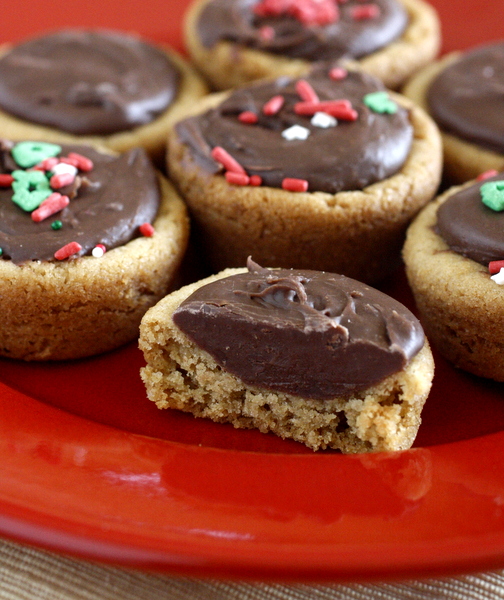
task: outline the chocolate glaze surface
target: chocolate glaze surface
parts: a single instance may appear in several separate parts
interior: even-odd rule
[[[498,212],[491,209],[484,205],[481,198],[480,188],[484,183],[493,181],[504,180],[504,172],[492,177],[481,181],[450,196],[438,209],[436,231],[453,251],[486,266],[491,261],[504,259],[504,211]]]
[[[294,107],[301,99],[295,88],[295,80],[280,78],[273,82],[257,84],[237,90],[216,108],[178,123],[176,129],[179,138],[188,148],[195,161],[211,173],[218,173],[222,167],[211,157],[212,148],[221,146],[242,165],[249,175],[260,175],[265,186],[280,187],[284,178],[298,178],[308,180],[308,191],[320,191],[334,193],[344,190],[358,190],[392,175],[403,165],[410,151],[413,133],[407,110],[399,107],[396,114],[379,114],[369,109],[362,101],[367,93],[384,89],[380,81],[368,75],[352,72],[342,81],[332,81],[325,70],[319,69],[306,78],[321,100],[349,99],[358,113],[357,121],[339,121],[336,126],[325,128],[312,125],[310,116],[302,116],[294,113]],[[263,115],[262,106],[275,95],[282,95],[286,101],[279,112],[272,116]],[[286,140],[281,133],[296,124],[308,129],[310,133],[306,140]],[[237,116],[244,111],[251,111],[257,114],[258,122],[254,125],[241,123]]]
[[[94,166],[91,172],[80,175],[80,187],[75,191],[71,185],[57,191],[73,197],[66,208],[41,222],[33,222],[30,213],[22,210],[11,200],[13,193],[12,188],[0,188],[0,246],[3,252],[1,260],[11,259],[14,264],[21,264],[31,260],[53,261],[56,250],[76,240],[83,248],[76,256],[89,254],[97,244],[103,244],[108,250],[124,244],[139,235],[139,226],[146,222],[152,222],[158,211],[160,200],[159,185],[156,174],[148,157],[143,149],[134,149],[117,157],[97,152],[89,147],[64,145],[62,155],[66,155],[70,152],[76,152],[93,160]],[[0,154],[0,173],[10,173],[15,167],[9,152],[3,149]],[[51,225],[56,219],[62,222],[61,230],[53,230]]]
[[[362,4],[361,0],[349,0],[339,6],[339,18],[336,22],[325,25],[304,25],[298,20],[287,15],[272,17],[259,17],[254,14],[253,7],[257,4],[257,0],[211,0],[202,10],[197,23],[197,33],[204,46],[211,47],[222,39],[268,52],[313,61],[346,58],[360,58],[376,51],[392,42],[402,34],[408,22],[408,16],[403,6],[395,0],[372,0],[379,8],[379,15],[373,18],[359,20],[352,17],[353,8]],[[261,34],[261,27],[273,28],[274,36],[266,39]]]
[[[359,282],[340,275],[311,271],[265,269],[249,261],[249,272],[221,279],[199,288],[180,305],[173,315],[174,323],[201,348],[209,353],[220,366],[250,385],[320,400],[349,395],[369,387],[403,368],[424,345],[424,334],[418,320],[402,305],[388,296]]]
[[[430,113],[438,124],[444,131],[498,153],[504,153],[504,120],[503,116],[504,98],[504,41],[480,47],[463,55],[439,74],[432,83],[428,91],[427,98]]]
[[[0,59],[0,109],[25,120],[79,135],[104,135],[131,129],[150,122],[167,109],[177,95],[179,72],[162,51],[134,37],[109,31],[65,30],[37,38],[16,46]]]

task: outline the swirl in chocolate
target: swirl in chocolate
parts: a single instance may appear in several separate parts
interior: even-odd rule
[[[298,114],[295,110],[301,99],[294,80],[283,78],[242,88],[234,92],[218,107],[198,116],[189,118],[177,124],[176,131],[181,141],[187,145],[194,160],[209,172],[217,173],[220,167],[211,156],[212,148],[222,147],[244,168],[248,175],[259,175],[266,186],[281,187],[284,178],[296,178],[308,181],[308,190],[335,193],[344,190],[358,190],[391,176],[400,169],[409,154],[413,133],[408,111],[398,106],[395,114],[380,114],[365,106],[363,99],[369,93],[385,89],[378,80],[368,75],[352,72],[342,81],[333,81],[324,70],[316,70],[305,80],[311,85],[321,102],[343,99],[349,101],[356,112],[356,120],[338,120],[338,125],[325,127],[312,123],[313,115]],[[276,96],[281,96],[284,101],[279,111],[272,115],[263,114],[263,105]],[[286,131],[294,125],[301,125],[308,133],[306,139],[288,139]],[[255,124],[242,123],[238,117],[242,112],[252,112],[258,118]]]
[[[286,11],[282,14],[261,16],[257,12],[258,0],[210,0],[202,10],[197,23],[197,32],[204,46],[211,47],[221,40],[231,41],[267,52],[313,61],[346,58],[360,58],[370,54],[389,44],[400,36],[406,28],[408,17],[404,7],[395,0],[374,0],[364,6],[371,7],[366,11],[362,10],[363,2],[359,0],[349,0],[343,3],[329,0],[334,6],[336,18],[326,24],[308,23],[294,16],[299,11]],[[358,18],[359,14],[368,16]],[[314,2],[315,8],[320,2]]]
[[[429,88],[427,97],[430,113],[438,124],[444,131],[498,153],[504,153],[504,41],[495,44],[483,46],[463,55],[439,74]]]
[[[163,52],[135,37],[108,31],[65,30],[28,41],[13,48],[0,59],[0,109],[28,121],[56,128],[69,133],[81,135],[106,135],[134,128],[150,122],[169,107],[176,96],[179,77],[179,72]]]
[[[143,149],[134,149],[120,156],[102,154],[89,147],[62,145],[62,155],[75,152],[93,161],[93,170],[76,176],[73,184],[57,190],[71,199],[67,207],[56,214],[39,222],[33,220],[30,213],[23,210],[12,201],[13,188],[0,188],[0,245],[3,260],[8,259],[19,265],[28,261],[52,261],[56,251],[71,242],[78,242],[82,248],[75,256],[90,254],[95,246],[101,244],[108,250],[122,245],[139,235],[139,227],[144,223],[153,221],[159,208],[160,192],[156,174],[149,159]],[[0,173],[8,174],[19,168],[13,161],[10,151],[11,144],[4,141],[0,150]],[[62,226],[55,231],[51,224],[58,220]]]
[[[491,209],[483,204],[480,187],[488,182],[504,180],[504,172],[495,176],[476,183],[450,196],[438,209],[436,231],[453,251],[486,266],[489,262],[504,259],[504,211],[499,212]]]
[[[388,296],[355,280],[339,275],[313,271],[285,270],[267,270],[249,261],[249,272],[220,279],[198,289],[182,303],[173,315],[174,322],[197,346],[208,352],[220,366],[249,385],[321,400],[348,395],[364,390],[403,368],[424,345],[424,333],[418,321],[403,305]]]

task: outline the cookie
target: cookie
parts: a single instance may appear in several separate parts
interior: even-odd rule
[[[339,1],[289,0],[282,1],[266,0],[251,2],[244,0],[197,0],[190,9],[185,20],[186,45],[194,63],[216,90],[228,89],[260,79],[285,75],[296,77],[305,76],[314,63],[320,61],[335,62],[342,59],[353,61],[366,72],[378,77],[390,88],[396,89],[417,70],[430,62],[437,54],[440,42],[439,21],[434,8],[421,0],[376,0],[364,4],[358,0]]]
[[[390,95],[377,79],[362,73],[349,71],[343,80],[333,80],[323,68],[302,79],[279,78],[273,82],[251,84],[226,96],[218,95],[204,99],[199,114],[178,123],[170,133],[168,145],[168,170],[190,209],[204,256],[214,271],[243,265],[250,254],[263,266],[304,268],[341,273],[366,282],[376,282],[392,271],[398,263],[407,225],[420,208],[434,196],[440,180],[441,146],[437,128],[426,114],[403,97]]]
[[[347,452],[389,451],[409,448],[413,442],[420,424],[420,414],[431,385],[434,367],[430,350],[418,321],[405,307],[385,294],[343,276],[311,271],[264,269],[249,260],[248,269],[229,269],[170,294],[147,312],[141,323],[140,345],[147,363],[141,372],[148,396],[161,409],[174,408],[222,423],[231,423],[237,428],[255,428],[303,443],[314,450],[332,448]]]
[[[422,211],[409,228],[404,249],[404,258],[408,278],[428,337],[444,356],[457,367],[483,377],[504,381],[504,334],[502,330],[504,315],[504,279],[500,271],[500,263],[504,258],[504,245],[502,235],[504,224],[504,172],[493,177],[451,188]],[[494,203],[496,198],[501,200],[500,205]]]
[[[444,152],[444,167],[448,180],[455,185],[475,178],[481,173],[491,170],[502,170],[504,166],[504,123],[502,117],[502,94],[500,90],[504,84],[504,42],[498,42],[473,49],[464,53],[453,53],[426,67],[413,78],[404,88],[404,94],[409,97],[425,109],[437,123],[441,130]]]
[[[70,29],[48,34],[12,47],[4,46],[0,62],[0,128],[4,137],[17,140],[33,139],[65,143],[82,143],[107,147],[117,152],[123,152],[137,146],[144,147],[154,159],[159,161],[164,155],[167,128],[178,119],[187,104],[207,93],[206,86],[188,63],[170,49],[156,47],[134,36],[112,31]]]
[[[188,217],[184,204],[168,181],[156,173],[144,149],[134,149],[122,155],[115,155],[89,147],[32,142],[9,143],[3,140],[0,153],[0,294],[2,300],[2,327],[0,331],[0,355],[23,360],[58,360],[84,357],[108,351],[138,337],[138,325],[145,311],[167,293],[186,248],[188,233]]]

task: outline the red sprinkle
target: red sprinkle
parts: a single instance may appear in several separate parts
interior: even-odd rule
[[[324,112],[342,120],[355,121],[358,117],[358,113],[352,107],[350,101],[346,100],[336,100],[332,101],[326,101],[317,103],[307,102],[301,102],[294,105],[294,113],[301,115],[312,115],[318,112]]]
[[[259,37],[263,40],[268,41],[274,39],[275,35],[275,31],[272,26],[268,26],[267,25],[262,27],[259,30]]]
[[[496,170],[491,169],[484,172],[479,175],[476,179],[476,181],[482,181],[494,176],[498,174],[498,171]]]
[[[149,223],[147,222],[140,225],[139,230],[142,235],[146,237],[151,237],[154,235],[155,231],[154,227]]]
[[[13,176],[9,174],[0,174],[0,187],[10,187],[12,183],[14,180]]]
[[[317,103],[319,102],[319,98],[317,94],[309,82],[303,79],[296,81],[295,88],[297,92],[303,101],[308,102]]]
[[[94,166],[92,160],[80,154],[73,152],[69,152],[68,158],[76,161],[77,162],[76,166],[80,171],[87,172],[92,170]]]
[[[60,160],[60,162],[65,164],[69,164],[77,168],[78,168],[79,164],[79,163],[76,159],[69,157],[61,157]]]
[[[226,170],[236,173],[246,174],[245,170],[223,147],[217,146],[212,149],[211,154],[212,158],[223,165]]]
[[[66,186],[71,184],[75,180],[75,175],[68,173],[62,173],[53,175],[50,179],[50,186],[54,189],[58,189]]]
[[[258,175],[252,175],[250,176],[249,185],[254,186],[258,186],[262,185],[262,178]]]
[[[257,114],[251,111],[244,111],[238,115],[238,120],[243,123],[248,124],[254,124],[258,122],[258,118]]]
[[[284,178],[281,185],[284,190],[296,192],[306,192],[308,189],[308,181],[306,180],[294,178]]]
[[[501,268],[504,268],[504,260],[499,260],[497,261],[491,261],[488,265],[488,269],[490,274],[492,275],[496,274],[500,272]]]
[[[378,17],[380,13],[380,9],[379,6],[373,3],[368,4],[363,4],[352,8],[351,15],[354,20],[361,20],[372,19]]]
[[[31,213],[32,221],[39,222],[58,212],[67,206],[70,202],[69,198],[56,192],[54,192],[43,201],[38,208]]]
[[[54,258],[58,260],[63,260],[81,251],[83,247],[79,243],[74,241],[67,244],[54,253]]]
[[[43,160],[40,164],[35,167],[37,169],[48,171],[52,170],[56,165],[60,162],[58,158],[54,157],[50,157]]]
[[[262,110],[265,115],[271,116],[277,114],[283,106],[285,100],[282,95],[278,95],[273,97],[267,102],[263,106]]]
[[[347,70],[341,67],[335,67],[329,70],[329,77],[334,80],[337,81],[342,80],[346,78],[348,74]]]
[[[235,185],[240,185],[244,186],[249,185],[250,179],[248,175],[234,172],[230,171],[225,172],[225,177],[228,182]]]

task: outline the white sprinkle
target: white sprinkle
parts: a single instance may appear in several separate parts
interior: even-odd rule
[[[322,112],[316,112],[313,116],[311,120],[311,124],[315,126],[325,128],[332,127],[337,125],[337,121],[335,117],[326,113]]]
[[[74,166],[70,164],[60,162],[60,163],[56,164],[51,170],[51,172],[57,175],[68,173],[72,174],[74,176],[78,173],[78,169]]]
[[[101,258],[104,254],[104,251],[102,247],[98,246],[97,246],[93,248],[92,252],[92,256],[97,258]]]
[[[499,272],[491,276],[491,279],[496,283],[499,285],[504,285],[504,268],[501,268]]]
[[[310,130],[302,126],[298,125],[294,125],[289,128],[283,131],[282,135],[285,139],[289,141],[296,140],[306,140],[310,134]]]

